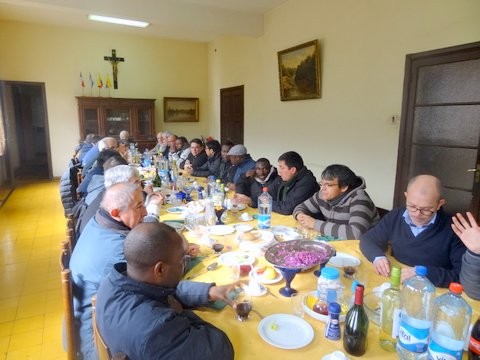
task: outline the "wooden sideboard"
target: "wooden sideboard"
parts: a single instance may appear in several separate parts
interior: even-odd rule
[[[146,147],[150,148],[155,145],[156,141],[155,123],[154,119],[155,109],[155,99],[112,98],[100,97],[83,97],[77,97],[78,102],[80,135],[83,140],[87,134],[92,133],[97,134],[103,137],[108,136],[114,137],[118,139],[119,133],[123,130],[129,131],[131,138],[137,143],[139,148],[142,149]]]

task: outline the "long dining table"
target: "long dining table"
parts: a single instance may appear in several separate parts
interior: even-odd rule
[[[271,345],[262,339],[258,329],[261,318],[276,314],[292,314],[292,308],[291,299],[279,294],[279,289],[285,285],[285,279],[277,283],[265,285],[268,290],[266,294],[258,297],[253,297],[253,307],[257,312],[251,312],[247,321],[241,322],[237,320],[233,307],[227,306],[220,310],[205,308],[195,310],[200,317],[224,331],[228,336],[234,346],[236,359],[263,359],[267,356],[273,359],[320,359],[325,355],[338,350],[343,352],[350,358],[357,358],[346,353],[343,347],[343,323],[341,324],[342,338],[335,342],[324,337],[325,323],[312,317],[305,313],[303,319],[310,324],[314,331],[313,340],[307,345],[297,349],[285,349]],[[219,265],[215,270],[203,272],[210,263],[219,262],[219,254],[215,254],[205,237],[197,237],[187,230],[182,233],[189,242],[199,244],[202,257],[202,261],[195,266],[186,274],[184,278],[202,272],[193,280],[204,282],[214,282],[219,286],[237,281],[232,277],[232,269],[228,266]],[[372,265],[363,255],[359,248],[359,240],[328,241],[328,243],[338,252],[349,254],[359,259],[360,263],[356,276],[359,281],[365,285],[365,294],[370,293],[375,288],[390,280],[376,274]],[[369,359],[396,359],[398,354],[385,351],[379,345],[379,327],[370,321],[368,333],[368,343],[366,353],[362,356]],[[314,274],[314,268],[310,270],[298,273],[292,281],[292,288],[305,295],[317,289],[317,278]],[[207,240],[218,242],[225,245],[222,253],[233,251],[238,251],[238,232],[226,235],[209,235]],[[271,226],[283,226],[295,229],[297,224],[293,217],[272,213]],[[226,225],[249,224],[255,229],[258,222],[254,219],[247,221],[240,221],[239,213],[227,212]],[[182,221],[182,214],[168,212],[168,206],[160,212],[161,221]],[[479,303],[463,295],[473,309],[472,323],[476,321],[480,313]],[[341,277],[346,294],[350,294],[350,289],[352,280]],[[263,256],[257,256],[254,266],[270,265]],[[243,212],[253,215],[258,210],[247,207]],[[447,289],[437,289],[437,295],[444,293]],[[247,276],[239,279],[248,282],[250,278]],[[296,333],[291,333],[292,338],[300,335]],[[399,263],[392,258],[394,265]]]

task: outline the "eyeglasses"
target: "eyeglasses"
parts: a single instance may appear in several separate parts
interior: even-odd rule
[[[336,186],[340,185],[337,183],[327,183],[321,182],[319,184],[321,189],[322,188],[330,188]]]
[[[406,207],[409,211],[414,212],[419,211],[420,214],[427,216],[429,216],[435,213],[435,211],[433,210],[428,209],[420,208],[414,205],[408,204],[406,204]]]

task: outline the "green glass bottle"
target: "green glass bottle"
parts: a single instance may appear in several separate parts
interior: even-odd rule
[[[345,326],[343,340],[343,346],[348,354],[356,356],[361,356],[365,353],[367,346],[367,341],[369,320],[364,308],[363,303],[364,286],[359,284],[356,288],[354,304],[347,313],[345,319]]]
[[[400,283],[401,271],[399,267],[393,266],[391,270],[391,275],[390,279],[391,287],[383,291],[381,305],[381,320],[379,343],[382,348],[390,352],[395,352],[396,348],[399,326],[400,320],[401,302],[400,291],[399,287]]]
[[[158,172],[158,169],[156,169],[155,174],[155,176],[152,182],[153,187],[161,187],[161,179]]]

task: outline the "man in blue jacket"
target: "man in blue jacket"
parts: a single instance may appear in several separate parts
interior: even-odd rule
[[[391,211],[375,226],[369,230],[360,237],[360,247],[365,257],[372,262],[378,274],[389,277],[390,269],[390,263],[384,254],[390,244],[393,257],[406,266],[402,267],[401,282],[415,275],[414,265],[425,265],[428,270],[427,278],[437,287],[448,287],[451,282],[458,282],[462,261],[462,257],[466,249],[462,242],[454,233],[451,227],[451,218],[441,207],[446,203],[442,196],[442,186],[439,179],[430,175],[419,175],[410,180],[405,193],[406,201],[406,206]]]
[[[211,301],[220,300],[230,302],[226,295],[233,289],[234,285],[216,286],[212,283],[204,283],[189,281],[181,281],[185,265],[186,243],[174,229],[162,223],[143,223],[135,227],[128,235],[124,243],[124,252],[127,263],[118,263],[107,278],[102,281],[97,295],[96,312],[99,331],[112,353],[123,353],[130,359],[222,359],[226,360],[234,358],[234,351],[231,343],[224,332],[201,319],[188,308],[208,305]]]

